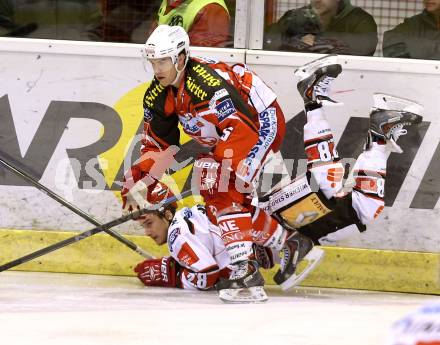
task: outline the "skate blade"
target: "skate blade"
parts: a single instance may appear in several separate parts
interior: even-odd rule
[[[219,291],[219,297],[223,302],[232,304],[255,303],[262,303],[268,300],[267,294],[262,286],[255,286],[255,287],[236,289],[223,289]]]
[[[339,107],[344,105],[344,103],[342,102],[331,100],[332,101],[326,100],[321,100],[323,101],[319,101],[319,103],[326,107]]]
[[[301,283],[318,265],[323,258],[324,258],[325,254],[324,250],[319,248],[314,247],[304,258],[302,261],[307,261],[307,265],[301,272],[297,274],[296,272],[288,279],[280,285],[282,290],[285,291]],[[298,269],[300,268],[302,267],[298,267]]]
[[[335,64],[337,64],[337,55],[328,55],[321,58],[312,61],[304,65],[299,67],[294,71],[294,75],[299,78],[302,79],[307,77],[311,74],[317,69],[324,66]]]
[[[373,96],[374,103],[374,107],[379,109],[392,110],[405,111],[413,113],[418,115],[422,115],[424,108],[422,105],[414,101],[399,97],[390,95],[389,94],[375,93]]]

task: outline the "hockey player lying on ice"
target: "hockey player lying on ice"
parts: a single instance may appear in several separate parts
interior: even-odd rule
[[[328,96],[328,84],[340,74],[342,68],[336,63],[336,57],[326,57],[299,68],[295,73],[299,77],[298,90],[304,98],[307,120],[304,130],[305,148],[308,160],[308,173],[292,182],[275,190],[258,202],[259,207],[253,210],[253,218],[257,217],[259,210],[263,209],[282,224],[286,233],[281,241],[280,253],[273,253],[272,243],[280,238],[275,234],[270,235],[265,232],[265,225],[255,226],[252,232],[256,262],[263,268],[273,268],[275,258],[280,257],[280,268],[273,279],[285,290],[296,285],[306,277],[322,258],[323,252],[312,245],[322,242],[339,240],[348,234],[354,223],[360,232],[366,229],[365,225],[378,217],[384,206],[384,189],[387,152],[402,152],[395,140],[407,132],[401,127],[421,122],[422,107],[414,102],[381,94],[374,95],[375,104],[370,115],[370,126],[365,151],[359,156],[353,169],[356,183],[351,193],[345,194],[341,192],[344,169],[337,156],[330,127],[324,116],[323,106],[336,104]],[[146,235],[151,237],[158,245],[167,243],[171,256],[155,260],[147,260],[137,265],[135,271],[146,286],[168,286],[204,290],[212,288],[219,280],[228,279],[230,260],[221,237],[220,229],[209,221],[204,207],[199,205],[176,211],[176,204],[167,206],[161,211],[153,211],[141,219]],[[169,197],[171,192],[160,182],[149,196],[150,203],[159,203]],[[303,258],[309,263],[298,276],[295,271],[297,265]]]

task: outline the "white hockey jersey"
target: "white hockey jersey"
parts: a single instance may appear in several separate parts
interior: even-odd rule
[[[190,208],[184,208],[176,212],[175,216],[170,225],[168,232],[167,244],[171,255],[179,264],[182,268],[180,271],[180,280],[182,288],[189,289],[205,290],[213,287],[216,282],[221,275],[228,270],[227,267],[230,261],[229,256],[222,241],[219,228],[209,222],[204,206],[197,205]]]

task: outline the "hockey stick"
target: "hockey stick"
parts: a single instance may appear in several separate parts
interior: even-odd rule
[[[103,231],[107,232],[111,228],[118,225],[126,222],[130,220],[135,219],[140,216],[150,211],[159,209],[165,205],[175,201],[179,199],[175,196],[173,196],[165,200],[162,205],[155,205],[151,208],[139,210],[106,223],[99,226],[76,235],[41,249],[17,259],[7,263],[0,266],[0,272],[4,271],[21,264],[64,247],[68,245],[72,244],[96,234]],[[180,194],[183,195],[189,195],[190,191],[186,191]]]
[[[94,218],[69,202],[37,181],[28,174],[22,170],[14,166],[0,157],[0,162],[9,170],[15,174],[19,176],[31,184],[51,198],[55,200],[78,215],[92,224],[99,228],[102,224]],[[128,247],[147,259],[151,259],[153,257],[151,255],[135,244],[109,228],[102,229],[108,234]],[[185,192],[180,194],[183,196]],[[185,193],[190,193],[188,191]]]

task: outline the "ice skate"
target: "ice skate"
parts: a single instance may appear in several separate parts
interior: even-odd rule
[[[372,141],[382,140],[389,144],[390,150],[392,152],[402,153],[403,151],[397,143],[398,138],[403,135],[407,134],[407,130],[402,127],[409,126],[421,123],[423,118],[421,115],[423,108],[421,105],[412,101],[384,94],[374,94],[374,106],[370,114],[370,122],[369,135],[367,141],[367,149],[368,149]]]
[[[304,101],[306,109],[314,105],[341,105],[343,104],[330,98],[328,94],[331,82],[341,73],[342,69],[341,65],[337,63],[337,55],[329,55],[311,62],[302,66],[295,70],[294,75],[299,78],[299,82],[297,84],[297,88]]]
[[[251,260],[249,261],[242,261],[232,265],[232,270],[229,279],[221,279],[215,286],[221,300],[226,303],[259,303],[267,301],[267,295],[264,289],[264,279],[259,271],[257,262]]]
[[[280,263],[280,268],[274,276],[274,280],[279,286],[280,284],[282,290],[285,291],[301,283],[317,266],[324,256],[324,252],[322,249],[314,247],[312,240],[298,232],[294,232],[287,239],[281,251],[282,257]],[[306,264],[305,268],[301,266],[301,271],[298,266],[301,261],[305,261]]]

